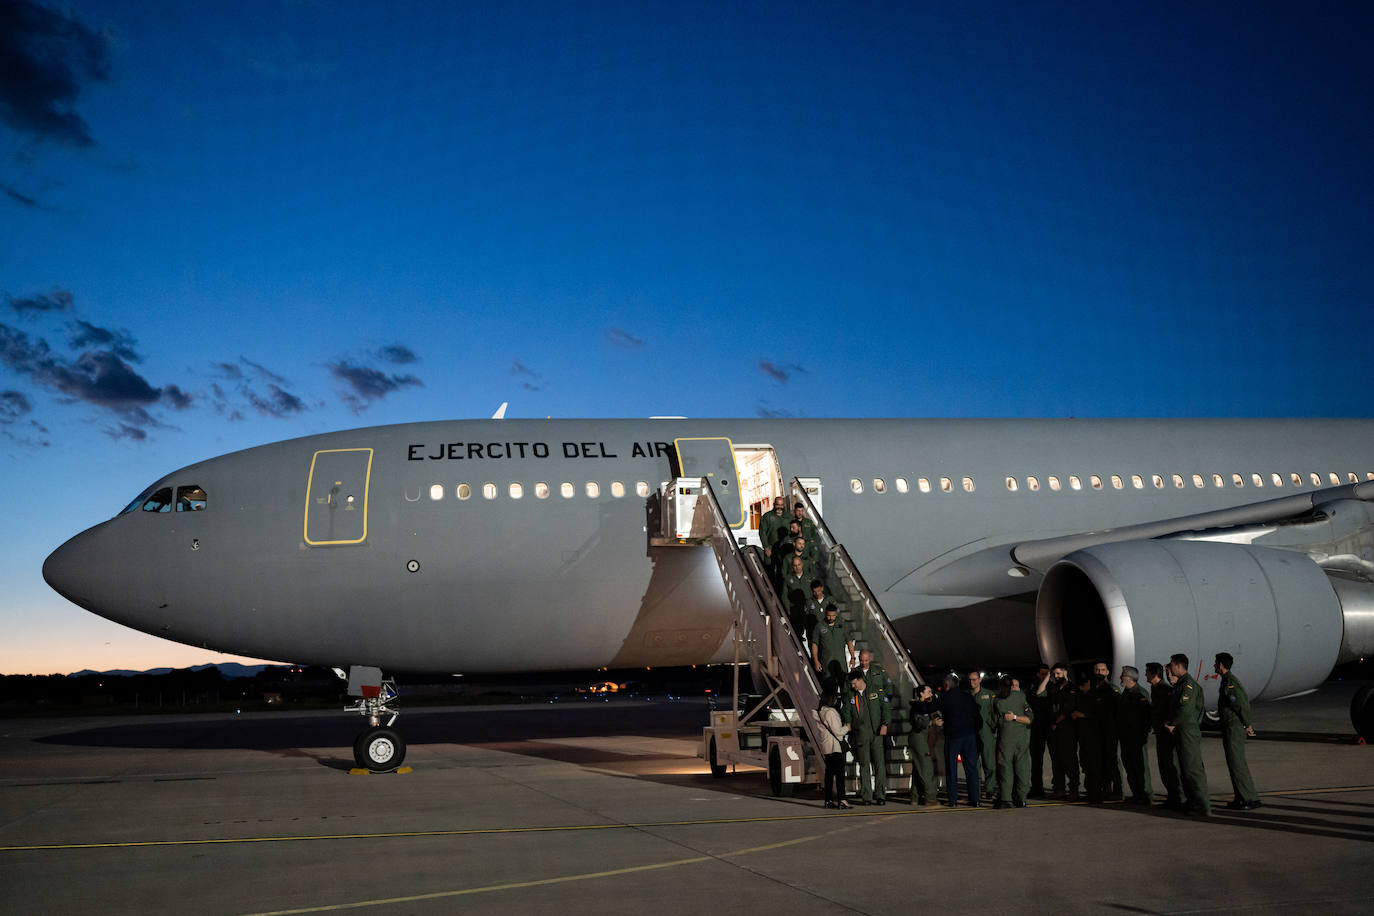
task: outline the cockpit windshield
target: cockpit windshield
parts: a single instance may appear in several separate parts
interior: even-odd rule
[[[139,511],[155,513],[194,511],[202,511],[208,507],[208,498],[206,492],[201,486],[193,485],[176,486],[174,499],[172,487],[159,487],[155,485],[148,488],[122,510],[121,515]]]

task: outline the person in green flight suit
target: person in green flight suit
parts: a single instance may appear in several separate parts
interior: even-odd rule
[[[804,504],[796,501],[793,508],[794,512],[792,522],[799,526],[799,533],[804,537],[813,556],[818,556],[819,550],[819,539],[817,527],[806,515]]]
[[[1204,711],[1204,699],[1202,689],[1189,673],[1189,659],[1184,653],[1171,656],[1169,669],[1175,680],[1169,717],[1166,725],[1176,741],[1183,790],[1185,797],[1185,813],[1207,816],[1211,813],[1207,779],[1201,751],[1201,723]]]
[[[1235,798],[1225,806],[1234,810],[1249,810],[1262,806],[1252,779],[1246,758],[1245,739],[1255,735],[1248,696],[1242,685],[1231,671],[1235,659],[1230,653],[1222,652],[1215,656],[1214,671],[1221,676],[1218,697],[1218,705],[1224,754]]]
[[[810,595],[810,583],[814,577],[806,574],[801,557],[795,555],[792,559],[792,568],[784,580],[780,590],[780,598],[799,644],[808,638],[809,634],[805,619],[807,602]]]
[[[851,741],[859,767],[859,783],[860,797],[856,803],[863,805],[886,803],[886,770],[885,739],[890,723],[890,710],[887,696],[875,677],[873,684],[866,680],[862,669],[856,668],[849,673],[849,684],[842,712],[844,723],[850,726]]]
[[[1151,792],[1149,767],[1146,757],[1152,722],[1151,698],[1139,683],[1138,669],[1132,666],[1123,666],[1119,677],[1122,689],[1117,696],[1116,720],[1121,758],[1125,772],[1126,781],[1131,793],[1130,802],[1139,805],[1149,805]]]
[[[773,555],[774,547],[783,537],[787,533],[789,520],[786,514],[786,501],[784,497],[778,495],[773,502],[773,509],[762,516],[759,527],[760,540],[765,554],[771,565],[774,559]]]
[[[992,706],[998,721],[996,740],[998,796],[993,808],[1025,807],[1030,781],[1030,730],[1033,719],[1033,711],[1016,678],[1007,677]]]
[[[978,670],[972,670],[967,673],[969,691],[977,704],[979,712],[979,729],[977,733],[977,741],[980,770],[980,786],[996,787],[996,758],[994,736],[998,723],[994,705],[998,694],[982,686],[982,673]]]
[[[1156,740],[1156,759],[1161,781],[1166,793],[1165,807],[1174,810],[1182,810],[1183,806],[1180,781],[1177,764],[1176,741],[1166,725],[1172,700],[1172,686],[1161,663],[1151,662],[1146,665],[1146,678],[1150,685],[1151,721]]]
[[[1067,662],[1058,662],[1052,667],[1049,680],[1039,688],[1038,694],[1047,698],[1051,720],[1049,744],[1052,768],[1051,799],[1078,801],[1079,767],[1076,746],[1074,721],[1072,716],[1076,703],[1077,694],[1073,685],[1069,683],[1069,667]]]
[[[816,578],[817,572],[814,550],[808,546],[804,538],[800,534],[793,539],[793,545],[789,560],[799,557],[802,561],[804,574],[813,579]]]
[[[911,729],[908,736],[908,745],[912,762],[912,774],[910,797],[912,805],[936,805],[937,785],[929,740],[929,732],[932,726],[931,715],[921,710],[918,704],[932,701],[934,695],[929,685],[922,685],[915,695],[910,712]]]
[[[813,663],[824,684],[829,685],[829,689],[838,690],[844,679],[844,675],[857,660],[852,640],[849,635],[847,624],[839,620],[839,609],[835,602],[827,597],[819,580],[812,580],[813,597],[807,606],[807,616],[816,613],[823,614],[823,619],[818,622],[812,632],[810,639]]]

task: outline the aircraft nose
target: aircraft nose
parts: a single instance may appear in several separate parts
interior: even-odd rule
[[[73,537],[53,551],[43,563],[42,574],[48,585],[64,597],[83,608],[93,610],[101,590],[100,571],[103,567],[95,542],[99,539],[101,525]]]

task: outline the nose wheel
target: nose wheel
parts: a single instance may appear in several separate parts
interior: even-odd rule
[[[399,767],[405,759],[406,745],[402,737],[394,730],[385,726],[375,726],[367,729],[359,735],[354,744],[354,759],[358,767],[368,769],[374,772],[389,772]]]

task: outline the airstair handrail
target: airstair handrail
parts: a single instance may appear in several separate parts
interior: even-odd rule
[[[807,516],[816,527],[830,555],[838,560],[848,571],[865,606],[865,617],[876,629],[887,650],[884,654],[898,663],[912,684],[918,687],[925,684],[912,660],[911,656],[862,574],[845,547],[836,539],[798,478],[794,477],[789,481],[795,500],[802,503]]]

